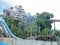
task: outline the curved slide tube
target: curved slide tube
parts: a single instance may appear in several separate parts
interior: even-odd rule
[[[11,32],[9,28],[5,22],[2,18],[0,18],[0,22],[1,22],[7,34],[13,38],[19,38],[17,37]]]

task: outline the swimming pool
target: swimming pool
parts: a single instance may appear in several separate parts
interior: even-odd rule
[[[0,45],[11,45],[5,42],[0,42]]]

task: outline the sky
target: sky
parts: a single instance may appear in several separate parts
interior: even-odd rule
[[[0,14],[2,14],[2,11],[6,8],[8,8],[12,6],[12,4],[7,0],[0,0]]]
[[[7,8],[11,6],[14,6],[19,5],[17,6],[21,5],[22,5],[22,6],[28,14],[29,11],[32,15],[36,15],[34,14],[38,12],[40,13],[45,12],[49,12],[54,14],[54,18],[52,19],[60,19],[60,0],[0,0],[0,6],[1,4],[0,9],[0,13],[1,11],[2,10],[5,8]],[[60,29],[60,23],[56,22],[56,29]],[[54,26],[53,25],[53,27],[54,27]],[[3,8],[2,8],[2,7],[3,7]]]

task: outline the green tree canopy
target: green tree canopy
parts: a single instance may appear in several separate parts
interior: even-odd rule
[[[53,18],[53,14],[46,12],[44,12],[38,15],[37,16],[37,24],[41,31],[42,30],[46,28],[51,29],[51,23],[54,22],[49,19],[52,18]]]

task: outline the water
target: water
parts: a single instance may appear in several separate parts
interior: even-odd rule
[[[11,45],[5,42],[0,42],[0,45]]]

